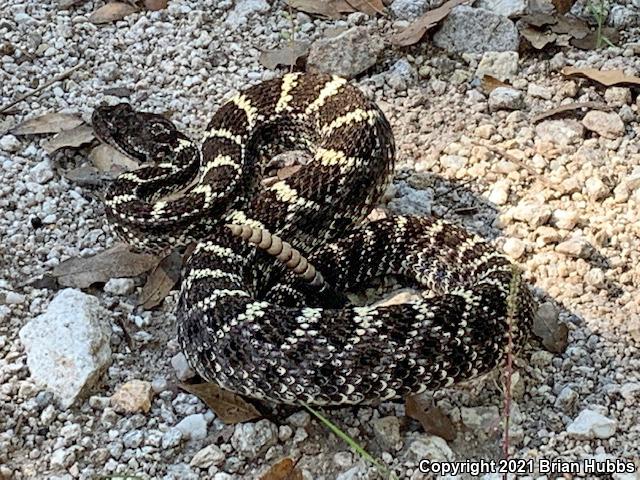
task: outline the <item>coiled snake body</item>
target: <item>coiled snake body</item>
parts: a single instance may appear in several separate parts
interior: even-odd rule
[[[332,76],[295,73],[248,88],[224,104],[210,121],[201,149],[160,115],[133,111],[127,104],[97,108],[92,119],[97,136],[127,154],[154,165],[121,175],[110,187],[105,201],[108,217],[119,237],[145,251],[197,243],[185,266],[177,311],[179,341],[189,362],[202,377],[243,395],[280,402],[326,405],[369,403],[441,387],[485,373],[500,363],[509,345],[521,346],[529,329],[534,303],[526,286],[516,290],[517,316],[510,318],[506,306],[513,275],[511,263],[477,236],[441,219],[399,216],[362,224],[384,190],[393,170],[394,144],[390,126],[379,108],[345,80]],[[354,307],[341,294],[367,285],[374,277],[395,274],[426,292],[418,301],[399,305]],[[313,159],[290,177],[267,187],[259,184],[266,158],[289,149],[305,149]]]

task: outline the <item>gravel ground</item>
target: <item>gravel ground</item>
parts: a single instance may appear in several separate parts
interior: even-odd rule
[[[227,427],[196,397],[173,389],[177,375],[186,376],[174,338],[173,293],[158,310],[146,312],[136,308],[136,290],[145,279],[117,280],[84,291],[92,298],[73,290],[57,294],[106,324],[110,365],[75,405],[65,410],[30,375],[20,329],[44,312],[54,316],[50,303],[57,293],[41,283],[29,283],[68,258],[94,254],[113,244],[96,189],[68,181],[61,172],[85,163],[89,149],[69,150],[49,156],[43,147],[46,136],[10,136],[8,129],[22,120],[48,112],[78,112],[87,120],[98,103],[122,101],[114,87],[129,89],[128,100],[142,110],[168,112],[179,127],[198,139],[212,112],[235,90],[279,74],[259,65],[260,49],[283,46],[291,29],[283,3],[252,0],[171,1],[167,10],[133,14],[115,23],[96,26],[86,19],[101,3],[88,1],[70,10],[59,10],[45,1],[0,0],[0,87],[3,104],[80,62],[85,64],[69,78],[20,103],[12,114],[0,116],[0,236],[0,478],[85,478],[123,472],[143,478],[214,479],[256,478],[281,457],[299,458],[304,479],[372,479],[380,476],[305,412],[277,410],[268,419]],[[640,292],[640,97],[625,88],[601,88],[559,75],[562,66],[622,69],[637,76],[640,70],[639,29],[630,25],[618,47],[591,53],[564,48],[499,61],[513,66],[512,88],[485,95],[474,78],[481,54],[453,55],[423,44],[401,51],[387,45],[373,67],[356,81],[379,102],[392,124],[398,146],[397,176],[381,209],[445,216],[491,239],[521,264],[550,318],[559,316],[569,329],[567,349],[553,354],[533,340],[518,362],[513,389],[511,440],[513,456],[525,459],[575,461],[592,458],[633,461],[640,467]],[[473,383],[434,393],[432,399],[452,420],[457,436],[449,442],[425,432],[417,422],[406,417],[401,403],[327,411],[327,415],[390,467],[399,478],[433,478],[417,470],[419,460],[499,459],[501,393],[496,374]],[[375,19],[354,13],[342,20],[320,21],[298,13],[296,39],[314,41],[353,26],[369,29],[373,46],[400,24],[392,18]],[[533,124],[532,115],[569,101],[599,101],[612,108],[608,113],[589,112],[582,120],[575,113]],[[136,413],[123,413],[122,388],[142,404]],[[519,478],[573,478],[559,474],[542,475],[539,470]],[[637,473],[615,473],[606,478],[629,480],[640,478]],[[133,337],[131,349],[122,326],[127,324]]]

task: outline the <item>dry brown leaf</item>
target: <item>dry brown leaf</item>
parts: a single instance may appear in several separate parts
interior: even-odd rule
[[[110,23],[121,19],[137,11],[137,9],[128,3],[116,2],[111,3],[107,3],[93,12],[89,17],[89,21],[95,24],[99,24]]]
[[[640,87],[640,77],[627,75],[621,70],[600,70],[588,68],[564,67],[561,71],[562,74],[571,78],[585,78],[596,82],[608,87],[617,86]]]
[[[63,176],[67,179],[81,186],[101,186],[105,180],[99,171],[93,166],[85,165],[62,172]]]
[[[576,0],[552,0],[552,2],[557,12],[563,15],[571,10],[572,7]]]
[[[307,56],[309,51],[309,42],[293,42],[281,48],[279,48],[262,52],[259,58],[260,63],[267,69],[274,70],[280,65],[287,66],[295,66],[299,58]]]
[[[138,276],[154,267],[158,261],[156,256],[131,252],[126,245],[118,245],[89,257],[81,257],[68,259],[55,266],[52,273],[61,286],[76,288],[87,288],[95,283],[106,283],[110,278],[133,277]]]
[[[429,11],[423,15],[399,32],[391,37],[391,42],[396,45],[401,46],[409,46],[418,43],[423,37],[427,31],[435,26],[441,21],[448,16],[452,9],[457,6],[468,2],[470,0],[450,0],[437,8]]]
[[[303,167],[300,165],[293,165],[289,166],[286,166],[279,169],[278,170],[276,174],[278,179],[283,180],[288,178],[295,173],[301,169]]]
[[[484,93],[488,94],[497,88],[502,87],[507,87],[512,88],[511,85],[496,78],[490,75],[484,74],[481,80],[481,88]]]
[[[523,17],[518,23],[518,27],[521,35],[535,48],[539,50],[552,43],[558,46],[567,46],[571,45],[578,48],[589,50],[597,48],[597,33],[591,29],[588,23],[582,20],[575,18],[563,16],[543,14],[536,14]],[[603,33],[610,41],[615,42],[618,40],[618,33],[615,29],[607,28]]]
[[[290,458],[284,458],[277,463],[271,466],[268,471],[260,477],[260,480],[303,480],[302,472],[296,467],[296,462]]]
[[[586,102],[577,102],[561,105],[559,107],[553,108],[537,114],[531,118],[531,123],[537,123],[545,119],[568,112],[577,110],[583,108],[598,110],[608,111],[612,109],[607,105],[603,103],[590,101]]]
[[[32,118],[22,122],[11,129],[10,132],[15,135],[30,135],[54,133],[72,129],[83,124],[83,120],[77,114],[53,113],[48,113],[38,117]]]
[[[343,0],[288,0],[287,3],[293,8],[308,14],[331,18],[335,19],[341,17],[341,11],[344,11],[345,5],[349,8],[351,7]]]
[[[292,7],[305,13],[330,18],[338,18],[343,14],[357,12],[361,12],[371,16],[378,14],[385,15],[385,6],[382,0],[288,0],[288,4]]]
[[[370,16],[375,16],[376,14],[385,15],[385,8],[384,3],[380,0],[346,0],[347,3],[352,7],[354,11],[362,12]]]
[[[62,148],[76,148],[90,142],[95,138],[92,127],[88,125],[83,124],[69,130],[65,130],[57,134],[49,140],[43,143],[42,146],[49,155]]]
[[[168,4],[168,0],[144,0],[144,4],[146,9],[148,10],[155,11],[161,10],[166,8]]]
[[[140,165],[136,161],[128,157],[109,145],[105,144],[100,144],[93,149],[89,154],[89,158],[94,166],[101,172],[106,173],[108,177],[113,178],[117,177],[119,174],[136,169]]]
[[[147,281],[142,289],[138,303],[142,305],[144,309],[149,310],[161,304],[164,299],[169,293],[179,280],[182,266],[182,258],[179,252],[174,249],[171,254],[163,258],[148,276]]]
[[[563,353],[568,343],[568,329],[567,325],[559,321],[558,309],[551,302],[545,302],[539,306],[534,318],[532,326],[532,330],[535,335],[539,337],[544,347],[549,351],[555,353]]]
[[[596,31],[590,31],[587,35],[581,38],[574,38],[570,40],[570,44],[575,47],[584,50],[594,50],[598,48],[598,35]],[[601,33],[603,37],[607,38],[611,43],[615,44],[619,42],[619,32],[613,28],[605,27]]]
[[[543,13],[534,13],[536,14],[527,15],[521,18],[520,22],[518,22],[518,26],[525,25],[533,26],[538,28],[555,24],[558,22],[558,17],[554,15],[551,15]]]
[[[246,401],[239,395],[223,389],[214,383],[190,384],[181,384],[177,385],[182,389],[198,397],[226,424],[233,424],[240,423],[262,417],[255,407]]]
[[[557,40],[558,36],[553,32],[549,31],[545,31],[539,30],[530,26],[525,27],[520,29],[520,33],[535,49],[540,50],[546,47],[548,44],[553,43]]]
[[[430,401],[418,395],[413,395],[406,398],[405,403],[405,411],[406,415],[420,422],[426,433],[438,436],[448,441],[454,440],[456,436],[455,428],[452,422],[440,408],[432,405]]]
[[[556,23],[550,26],[551,31],[558,34],[568,34],[577,39],[585,38],[591,31],[589,25],[583,21],[575,18],[563,17],[559,17]]]

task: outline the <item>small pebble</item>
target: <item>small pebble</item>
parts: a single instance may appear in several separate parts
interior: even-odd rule
[[[512,258],[517,259],[521,257],[525,252],[525,244],[521,240],[513,238],[508,238],[505,242],[503,247],[504,252]]]

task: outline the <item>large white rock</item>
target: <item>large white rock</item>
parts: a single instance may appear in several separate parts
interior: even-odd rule
[[[389,7],[392,12],[398,19],[407,20],[413,20],[430,10],[439,6],[445,1],[441,0],[394,0]]]
[[[488,51],[517,51],[519,44],[519,35],[514,23],[507,18],[481,8],[473,8],[465,5],[461,5],[454,8],[451,12],[443,21],[441,27],[435,34],[433,38],[435,45],[453,53],[484,53]]]
[[[594,110],[595,111],[589,111],[582,120],[582,124],[589,130],[593,131],[606,138],[614,139],[623,135],[625,130],[624,124],[619,115],[615,112],[606,112]]]
[[[307,63],[310,71],[335,74],[347,78],[352,78],[375,65],[378,57],[384,49],[384,42],[380,37],[372,33],[365,27],[353,27],[334,37],[318,39],[311,45]]]
[[[63,289],[50,303],[45,313],[28,322],[19,332],[20,338],[26,349],[28,366],[34,380],[48,389],[57,397],[61,408],[67,408],[98,380],[111,361],[110,337],[111,330],[105,310],[101,307],[97,299],[76,289]]]
[[[540,141],[551,143],[561,146],[566,146],[581,141],[584,136],[584,129],[583,125],[575,120],[570,119],[566,120],[548,120],[540,123],[535,127],[536,134]]]
[[[182,432],[183,438],[197,440],[201,440],[207,437],[207,423],[203,414],[192,414],[182,419],[175,427]]]
[[[604,416],[597,412],[589,409],[584,409],[578,416],[567,428],[567,433],[574,437],[584,439],[591,439],[596,438],[605,439],[609,438],[615,434],[617,427],[617,422]]]
[[[480,0],[476,3],[476,7],[483,8],[499,15],[510,18],[516,18],[525,14],[527,7],[527,0]]]
[[[476,77],[481,78],[485,75],[490,75],[501,81],[513,80],[517,77],[518,69],[519,56],[518,52],[513,51],[495,52],[491,51],[484,53],[480,61],[476,70]]]

